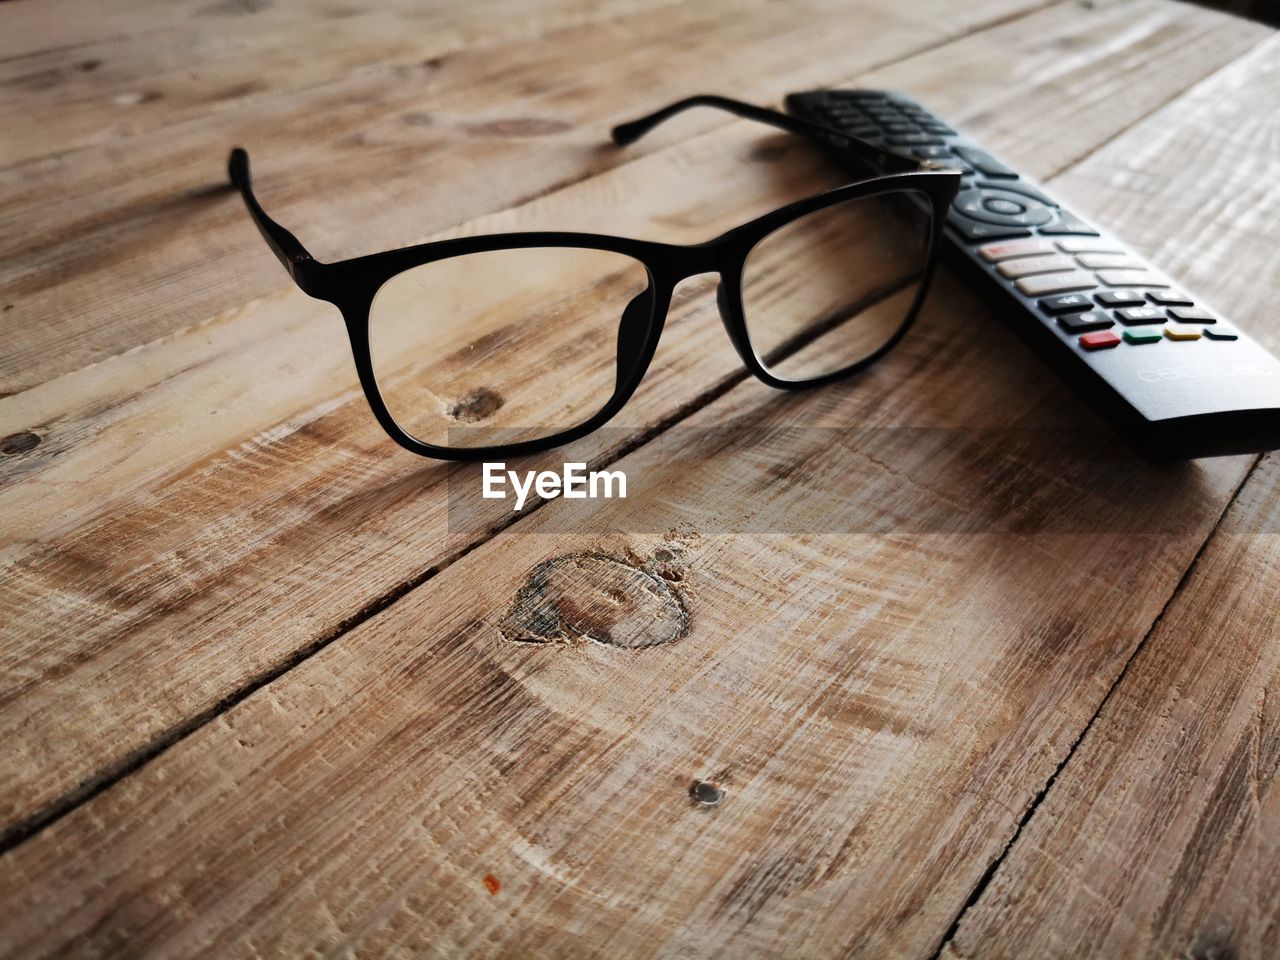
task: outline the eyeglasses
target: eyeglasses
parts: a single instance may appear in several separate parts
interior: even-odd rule
[[[633,142],[662,121],[693,106],[713,107],[823,142],[887,172],[794,202],[700,244],[677,245],[586,233],[526,232],[448,239],[332,263],[318,263],[292,234],[266,215],[252,191],[248,153],[236,147],[229,157],[229,174],[268,245],[304,293],[339,306],[346,322],[360,381],[373,414],[392,439],[414,453],[446,460],[499,459],[548,449],[582,437],[610,420],[634,393],[654,354],[676,284],[704,272],[720,275],[716,301],[728,336],[751,374],[772,388],[791,389],[816,387],[865,369],[897,344],[914,321],[931,279],[944,215],[957,191],[961,173],[911,159],[783,113],[717,96],[695,96],[612,130],[612,141],[621,146]]]

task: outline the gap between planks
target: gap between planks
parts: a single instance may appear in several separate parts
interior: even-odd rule
[[[269,692],[266,695],[266,699],[273,701],[274,701],[274,695]],[[1154,614],[1161,608],[1156,605],[1156,608],[1151,611],[1152,614]],[[1010,810],[1011,814],[1014,809],[1010,807],[1012,806],[1007,806],[1004,809]],[[1073,728],[1079,728],[1077,727],[1076,727],[1074,721],[1073,723]],[[1012,816],[1012,819],[1016,820],[1016,815],[1015,813],[1013,818]],[[1079,720],[1083,718],[1076,718],[1075,717],[1076,721],[1081,721]],[[1028,785],[1033,791],[1035,787],[1030,787],[1030,785]],[[1065,740],[1061,740],[1058,742],[1065,742]],[[1097,693],[1101,695],[1101,690]],[[1140,638],[1140,631],[1138,635]],[[1093,699],[1091,695],[1091,700]],[[1119,666],[1119,664],[1116,665]]]
[[[938,960],[953,940],[966,915],[981,898],[1002,864],[1006,861],[1022,834],[1052,790],[1059,776],[1068,765],[1122,683],[1131,666],[1161,624],[1168,612],[1190,580],[1201,559],[1218,533],[1225,518],[1261,465],[1267,454],[1257,454],[1230,495],[1156,617],[1133,649],[1097,707],[1019,820],[1015,829],[1000,853],[988,866],[941,939],[930,960]],[[1153,115],[1176,100],[1202,86],[1210,83],[1264,46],[1277,44],[1273,38],[1262,42],[1236,60],[1222,66],[1186,89],[1167,98],[1146,116]],[[1117,138],[1117,134],[1082,153],[1077,162],[1081,162],[1103,149]]]
[[[1131,652],[1095,710],[1073,740],[1061,759],[1021,816],[1008,840],[999,853],[989,864],[946,930],[929,960],[941,960],[943,953],[952,943],[966,915],[980,900],[998,871],[1015,847],[1023,833],[1053,789],[1060,775],[1068,766],[1093,727],[1123,683],[1132,665],[1160,626],[1166,615],[1192,577],[1201,559],[1210,546],[1225,518],[1262,463],[1265,455],[1259,454],[1255,458],[1229,497],[1225,499],[1219,514],[1164,603],[1160,611]]]
[[[103,169],[101,151],[79,158],[84,177],[106,183],[70,204],[56,198],[68,185],[52,174],[32,180],[27,192],[50,191],[54,230],[32,241],[22,235],[8,245],[25,263],[7,265],[16,290],[25,290],[13,315],[31,328],[19,327],[5,364],[0,362],[0,388],[14,393],[168,335],[256,298],[281,290],[278,267],[268,259],[250,255],[243,219],[229,204],[212,207],[226,183],[218,173],[222,148],[237,139],[249,146],[268,129],[276,128],[273,156],[280,169],[329,169],[323,179],[329,194],[322,207],[299,202],[300,190],[278,177],[268,205],[301,236],[327,237],[316,249],[322,258],[347,256],[426,239],[416,219],[385,211],[361,231],[365,213],[350,197],[368,198],[355,184],[381,176],[380,199],[389,206],[429,203],[433,211],[433,234],[481,215],[500,195],[502,208],[528,201],[547,187],[520,178],[517,157],[526,156],[551,180],[572,157],[572,177],[560,177],[556,187],[604,172],[614,159],[603,153],[585,171],[574,138],[524,139],[528,150],[493,152],[494,137],[457,137],[438,166],[437,179],[467,178],[474,163],[489,162],[496,185],[464,190],[433,189],[418,176],[406,176],[395,160],[410,146],[417,163],[449,139],[439,133],[383,143],[382,162],[365,163],[357,140],[412,106],[450,115],[454,109],[484,117],[496,109],[541,112],[599,125],[600,138],[615,115],[612,99],[598,96],[604,69],[642,75],[643,62],[614,38],[607,61],[587,60],[583,69],[597,71],[589,93],[547,61],[545,47],[586,43],[596,27],[557,27],[537,44],[506,44],[507,73],[491,76],[489,60],[503,61],[501,52],[485,56],[458,54],[460,77],[448,70],[421,90],[383,78],[374,84],[366,77],[255,100],[256,113],[239,124],[223,113],[204,114],[179,127],[131,137],[126,177],[138,182],[126,190],[114,182],[114,169]],[[868,10],[894,29],[892,44],[902,52],[881,61],[874,49],[858,56],[873,70],[949,41],[944,28],[887,16],[873,4]],[[88,330],[67,320],[68,309],[110,282],[119,270],[134,275],[136,290],[100,308],[96,329]],[[733,38],[745,53],[779,63],[779,43],[803,43],[803,23],[780,19],[764,37],[741,31]],[[1008,5],[1030,13],[1056,4],[1034,0],[986,0],[995,17],[974,24],[960,23],[950,40],[1008,20]],[[638,44],[672,44],[675,34],[649,25],[655,19],[638,14],[613,26],[635,34]],[[224,302],[219,278],[207,265],[217,257],[240,276],[237,302]],[[830,78],[809,62],[786,67],[786,85],[805,86]],[[158,285],[178,278],[193,280],[167,296],[166,316],[155,315],[150,297]],[[183,247],[186,217],[204,222],[200,260]],[[554,94],[522,88],[518,78],[534,70],[557,79]],[[705,32],[714,20],[705,10],[696,15],[683,8],[676,23],[688,31]],[[333,114],[332,128],[292,122],[292,113]],[[197,208],[167,206],[176,191],[192,191],[206,202]],[[721,74],[720,83],[743,87],[753,76],[740,68]],[[211,156],[179,144],[201,138],[220,144]],[[44,267],[64,277],[54,290],[35,281]],[[712,130],[713,116],[702,111],[690,129]],[[373,101],[352,120],[350,99]],[[96,251],[91,257],[67,244],[72,236]],[[687,52],[672,67],[687,70],[697,58]],[[683,96],[658,84],[653,96]],[[641,143],[629,155],[640,157],[654,148]],[[36,214],[17,203],[14,217]],[[834,54],[824,47],[819,64]],[[9,176],[18,192],[24,182]]]
[[[128,754],[40,812],[0,836],[0,855],[13,849],[129,775],[137,771],[244,700],[286,674],[358,626],[386,610],[415,589],[548,503],[539,499],[520,514],[514,514],[432,566],[377,597],[336,625],[333,629],[247,681],[226,696]],[[1262,460],[1257,456],[1230,495],[1152,624],[1148,627],[1095,710],[1017,824],[1011,838],[985,872],[943,936],[934,957],[940,955],[970,907],[975,903],[1031,818],[1113,694],[1134,659],[1188,579],[1228,511]],[[699,409],[714,402],[748,377],[742,370],[710,390],[696,396],[599,461],[599,467],[608,466],[654,440]],[[1073,168],[1164,107],[1237,65],[1265,41],[1174,93],[1108,137],[1053,169],[1041,179],[1051,180]],[[1017,20],[1058,3],[1054,1],[997,18],[968,33],[940,40],[884,64],[875,65],[860,73],[859,77],[1005,23]],[[542,192],[552,192],[601,173],[591,171]]]
[[[260,690],[279,679],[356,628],[365,623],[520,521],[551,503],[532,494],[523,511],[510,513],[483,535],[467,543],[417,575],[408,578],[335,625],[333,629],[300,648],[259,674],[250,677],[239,687],[184,722],[174,726],[105,767],[44,809],[0,834],[0,857],[9,852],[155,759]],[[691,399],[671,413],[591,465],[593,469],[604,469],[650,442],[693,413],[721,397],[748,378],[749,372],[744,370]]]
[[[485,540],[475,543],[420,572],[406,578],[381,594],[370,599],[334,627],[302,646],[305,657],[293,650],[270,670],[264,670],[206,708],[195,712],[192,717],[163,731],[153,740],[130,749],[104,770],[81,781],[76,788],[53,801],[37,814],[17,823],[3,834],[3,849],[9,849],[122,777],[225,710],[316,652],[347,630],[383,609]],[[941,45],[953,43],[1054,6],[1063,6],[1056,0],[1025,7],[1016,13],[996,16],[962,34],[917,46],[890,61],[870,63],[858,76],[927,54]],[[712,391],[691,398],[672,413],[667,414],[603,462],[610,463],[683,418],[706,402],[733,388],[746,377],[740,370]],[[602,171],[594,170],[570,179],[564,186],[599,175]],[[725,121],[710,130],[699,130],[687,136],[708,135],[732,122]],[[624,165],[640,162],[646,155],[642,153],[626,160]],[[677,141],[653,152],[674,149],[683,141]]]

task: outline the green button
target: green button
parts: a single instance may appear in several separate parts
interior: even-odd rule
[[[1159,341],[1163,338],[1163,329],[1159,327],[1139,327],[1137,328],[1126,328],[1123,332],[1124,339],[1129,343],[1138,344],[1153,343]]]

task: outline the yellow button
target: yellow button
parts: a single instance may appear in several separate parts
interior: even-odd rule
[[[1174,324],[1169,324],[1164,329],[1164,333],[1169,339],[1178,341],[1199,339],[1202,334],[1202,329],[1188,325]]]

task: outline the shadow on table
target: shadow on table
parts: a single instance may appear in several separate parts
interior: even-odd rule
[[[1145,460],[1001,323],[1002,305],[990,303],[979,286],[962,278],[945,259],[916,326],[896,349],[869,371],[820,390],[788,394],[750,381],[647,440],[626,429],[606,427],[592,438],[528,463],[508,462],[507,470],[557,469],[565,462],[585,461],[590,469],[625,470],[627,497],[565,498],[522,530],[567,534],[610,531],[660,533],[682,523],[705,533],[1115,533],[1175,535],[1201,529],[1223,506],[1222,475],[1195,463]],[[535,490],[519,511],[510,477],[498,484],[504,499],[484,499],[482,465],[470,464],[452,470],[449,485],[449,524],[452,532],[486,530],[540,504]],[[755,149],[763,179],[784,181],[788,155],[818,149],[797,138],[766,136]],[[608,467],[591,463],[591,450],[632,451]],[[829,171],[822,170],[814,191],[831,185]],[[696,322],[717,322],[711,309]]]

